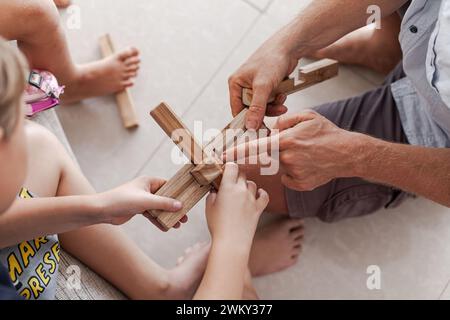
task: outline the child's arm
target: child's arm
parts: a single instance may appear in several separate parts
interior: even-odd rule
[[[108,225],[98,225],[59,235],[60,244],[63,249],[81,261],[99,275],[121,291],[130,299],[165,299],[168,288],[167,272],[150,259],[138,246],[117,227]]]
[[[182,206],[174,200],[160,197],[152,194],[150,188],[157,189],[165,182],[161,180],[149,178],[140,178],[114,190],[103,193],[90,195],[45,198],[19,199],[14,204],[0,219],[0,248],[11,246],[25,240],[32,239],[43,235],[63,233],[91,225],[104,223],[119,225],[129,221],[133,216],[155,208],[171,211],[178,211]]]
[[[207,199],[207,215],[208,223],[212,237],[212,247],[207,268],[202,282],[196,294],[194,299],[204,300],[208,299],[227,300],[240,300],[243,296],[245,275],[247,271],[250,252],[254,236],[260,216],[270,200],[265,190],[257,190],[257,186],[252,182],[247,181],[245,174],[239,174],[239,167],[234,164],[227,164],[219,194],[212,193]]]

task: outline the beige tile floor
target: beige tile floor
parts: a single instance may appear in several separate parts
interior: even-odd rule
[[[173,146],[148,115],[149,110],[162,100],[169,102],[191,128],[195,120],[205,120],[205,128],[220,128],[230,120],[227,90],[227,78],[264,40],[300,10],[310,0],[135,0],[131,1],[75,0],[81,9],[82,25],[79,30],[68,30],[68,39],[76,61],[83,62],[99,58],[97,39],[103,32],[110,32],[119,46],[136,45],[141,49],[143,61],[141,76],[132,90],[142,125],[137,131],[129,132],[122,129],[113,98],[109,97],[86,100],[80,104],[59,108],[59,114],[73,148],[85,173],[98,190],[105,190],[142,174],[170,177],[178,168],[169,161]],[[255,285],[264,299],[399,299],[449,299],[450,259],[450,210],[421,199],[409,202],[393,212],[381,212],[373,216],[327,225],[314,220],[307,221],[305,249],[299,264],[287,271],[256,280]],[[203,215],[204,204],[200,203],[191,213],[191,221],[182,231],[162,234],[141,218],[137,218],[123,228],[145,251],[163,265],[171,267],[187,245],[209,239]],[[348,97],[370,89],[381,81],[381,77],[364,69],[343,67],[339,78],[306,91],[289,99],[288,104],[292,112],[328,101]],[[381,268],[382,290],[371,291],[367,289],[367,267],[375,264]],[[62,12],[62,21],[66,22],[69,14]]]

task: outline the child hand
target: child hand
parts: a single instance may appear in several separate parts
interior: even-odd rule
[[[182,209],[182,204],[178,201],[171,199],[154,195],[166,182],[165,180],[147,177],[141,177],[115,189],[98,195],[102,210],[102,215],[105,222],[114,225],[121,225],[127,222],[137,214],[144,214],[149,210],[163,210],[172,212],[176,212]],[[149,215],[145,216],[159,228],[162,229],[158,222]],[[185,223],[188,219],[184,217],[181,222]],[[180,223],[176,227],[180,227]]]
[[[233,163],[227,163],[219,193],[211,193],[207,200],[206,217],[207,215],[208,224],[213,240],[223,241],[227,239],[231,241],[242,245],[247,244],[251,246],[260,216],[269,203],[269,198],[268,193],[261,189],[257,190],[256,183],[247,180],[245,173],[239,173],[239,167]]]

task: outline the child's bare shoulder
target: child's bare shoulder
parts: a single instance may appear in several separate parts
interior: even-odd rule
[[[47,147],[53,148],[60,145],[60,144],[57,138],[53,133],[43,126],[28,120],[25,123],[25,131],[28,143],[33,146],[37,146],[41,148],[49,148]]]

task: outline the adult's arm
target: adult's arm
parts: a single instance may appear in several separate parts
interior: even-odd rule
[[[267,138],[253,141],[247,144],[243,144],[227,151],[225,157],[228,162],[232,159],[239,160],[250,154],[255,154],[256,149],[261,154],[274,153],[274,146],[279,147],[279,160],[286,173],[282,178],[282,183],[289,188],[300,191],[311,191],[337,178],[359,177],[371,181],[396,187],[402,190],[425,197],[450,208],[450,149],[429,148],[391,143],[366,135],[340,129],[327,119],[314,112],[303,112],[293,115],[280,117],[275,127],[280,133]]]
[[[382,16],[389,16],[404,4],[407,0],[315,0],[310,3],[294,20],[280,30],[262,45],[237,72],[232,75],[229,80],[230,97],[233,114],[237,115],[244,107],[242,100],[242,88],[252,88],[254,95],[247,118],[246,126],[250,129],[256,129],[260,127],[265,115],[278,116],[286,112],[286,107],[282,106],[286,98],[280,95],[275,103],[267,107],[268,99],[273,91],[296,67],[299,59],[310,55],[318,50],[326,47],[347,34],[365,25],[368,18],[367,9],[374,4],[380,8]]]
[[[427,198],[450,208],[450,149],[429,148],[396,144],[390,143],[366,136],[361,136],[361,141],[365,146],[361,155],[361,161],[359,165],[355,163],[355,175],[365,179],[394,186],[398,188]]]

